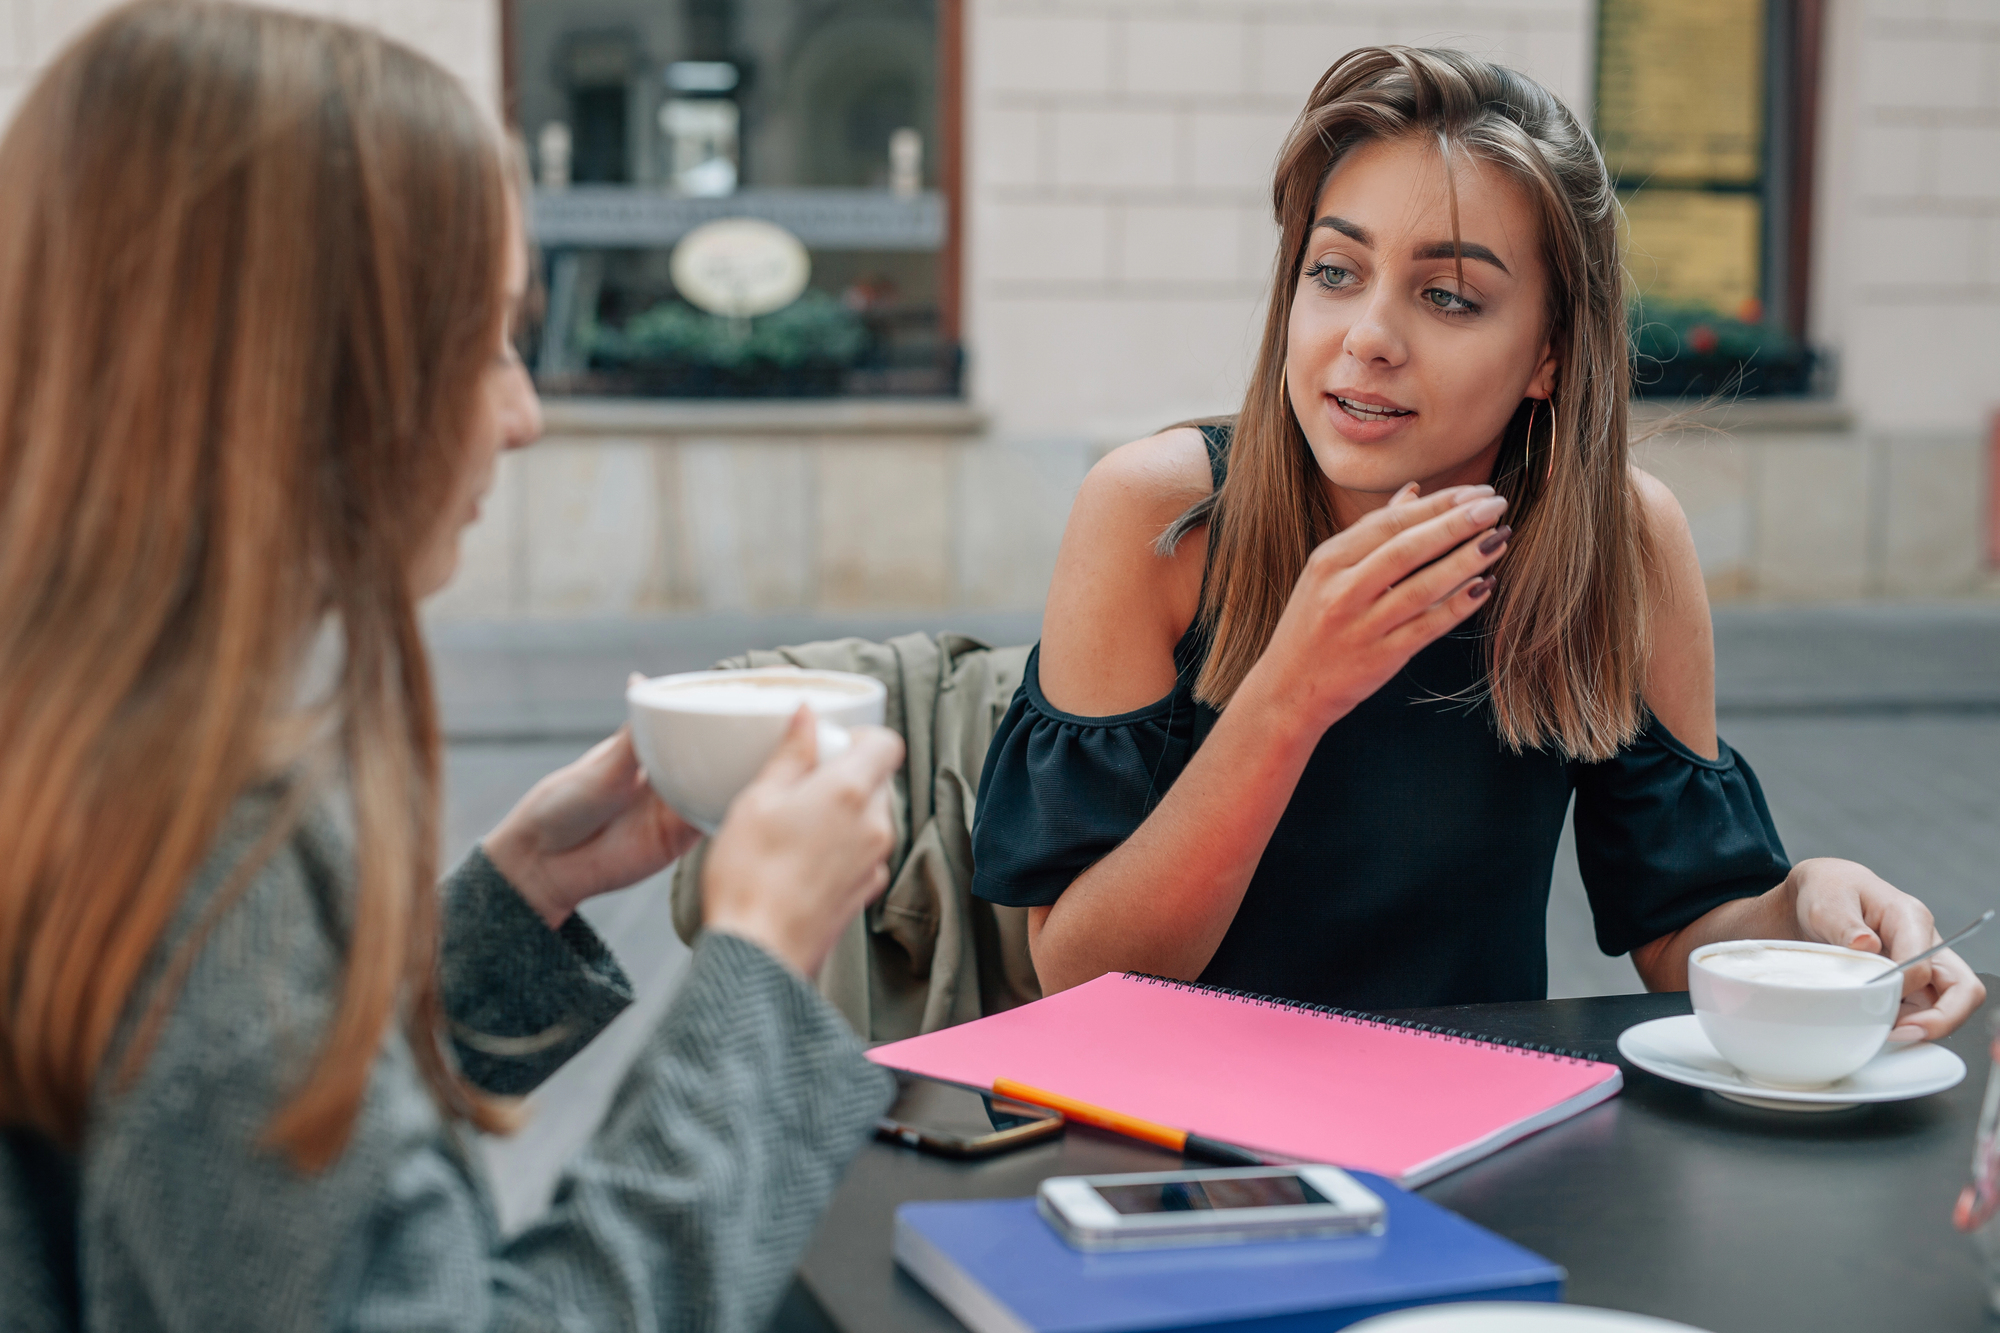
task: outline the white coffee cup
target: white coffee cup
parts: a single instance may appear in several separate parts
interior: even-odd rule
[[[817,717],[819,754],[822,761],[848,748],[848,727],[883,724],[887,690],[881,682],[866,675],[783,666],[674,674],[635,682],[627,690],[628,713],[636,749],[652,787],[671,808],[706,833],[715,833],[735,796],[751,782],[778,747],[794,714],[803,703]]]
[[[1737,940],[1702,946],[1689,956],[1689,987],[1694,1011],[1709,1042],[1751,1082],[1775,1088],[1801,1090],[1825,1087],[1859,1070],[1880,1052],[1897,1019],[1903,982],[1901,973],[1876,981],[1865,980],[1893,966],[1889,958],[1827,944],[1777,940]],[[1830,956],[1824,964],[1811,961],[1812,956]]]

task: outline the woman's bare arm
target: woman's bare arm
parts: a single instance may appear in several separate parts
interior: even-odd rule
[[[1632,950],[1634,966],[1650,991],[1686,989],[1688,957],[1697,947],[1722,940],[1754,938],[1819,940],[1901,959],[1930,947],[1939,940],[1929,910],[1916,898],[1890,885],[1862,865],[1829,857],[1799,861],[1785,880],[1762,895],[1721,904],[1687,926]],[[1714,658],[1711,622],[1700,567],[1686,519],[1673,495],[1656,478],[1636,473],[1653,561],[1649,576],[1651,654],[1644,687],[1646,705],[1667,730],[1696,753],[1713,758],[1719,754],[1714,697]],[[1935,1039],[1956,1028],[1984,1000],[1984,987],[1964,961],[1949,951],[1906,973],[1904,1009],[1895,1040]]]
[[[1055,905],[1031,911],[1029,944],[1044,991],[1054,992],[1121,968],[1191,979],[1205,968],[1231,921],[1308,758],[1327,728],[1394,674],[1415,652],[1469,616],[1491,587],[1480,579],[1505,546],[1480,551],[1502,512],[1489,487],[1461,487],[1418,499],[1411,488],[1318,549],[1302,576],[1272,642],[1163,801],[1128,840],[1075,881]],[[1162,697],[1174,686],[1173,646],[1196,614],[1203,548],[1195,537],[1171,558],[1155,556],[1151,546],[1166,523],[1208,488],[1199,435],[1169,432],[1118,451],[1093,470],[1072,513],[1051,593],[1040,662],[1044,695],[1059,710],[1096,717],[1141,707]]]
[[[1649,658],[1643,686],[1644,703],[1654,716],[1677,740],[1701,756],[1713,759],[1719,754],[1715,713],[1714,648],[1710,609],[1692,533],[1678,501],[1662,482],[1637,469],[1633,470],[1650,557],[1647,573],[1649,637]]]

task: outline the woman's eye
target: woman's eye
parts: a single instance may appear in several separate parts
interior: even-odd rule
[[[1445,289],[1432,287],[1423,292],[1423,298],[1439,311],[1450,314],[1465,314],[1476,313],[1479,307],[1458,294]]]
[[[1324,288],[1330,290],[1337,290],[1349,285],[1353,278],[1351,271],[1326,263],[1317,263],[1308,267],[1305,275]]]

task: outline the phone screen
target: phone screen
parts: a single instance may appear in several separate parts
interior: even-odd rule
[[[1276,1173],[1268,1175],[1124,1185],[1100,1185],[1093,1187],[1113,1209],[1122,1215],[1320,1205],[1330,1202],[1301,1177],[1291,1173]]]
[[[899,1096],[884,1119],[931,1135],[971,1141],[1017,1126],[1059,1118],[1057,1113],[1039,1107],[1011,1101],[966,1088],[927,1079],[899,1076]]]

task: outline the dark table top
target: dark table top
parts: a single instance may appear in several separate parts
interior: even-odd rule
[[[1627,1083],[1621,1095],[1421,1189],[1421,1194],[1565,1266],[1568,1301],[1672,1318],[1716,1333],[1896,1329],[1989,1329],[1977,1252],[1950,1224],[1951,1207],[1966,1176],[1988,1065],[1982,1014],[1945,1042],[1966,1060],[1969,1076],[1954,1090],[1922,1099],[1822,1114],[1763,1112],[1658,1078],[1621,1062]],[[1073,1125],[1056,1141],[981,1162],[957,1163],[877,1141],[864,1148],[817,1232],[775,1327],[794,1333],[832,1329],[856,1333],[952,1333],[961,1325],[892,1262],[893,1209],[910,1200],[1029,1196],[1047,1176],[1164,1169],[1179,1163],[1175,1154]],[[1567,1047],[1615,1062],[1617,1036],[1634,1023],[1690,1011],[1685,992],[1405,1011],[1405,1017],[1500,1038]]]

